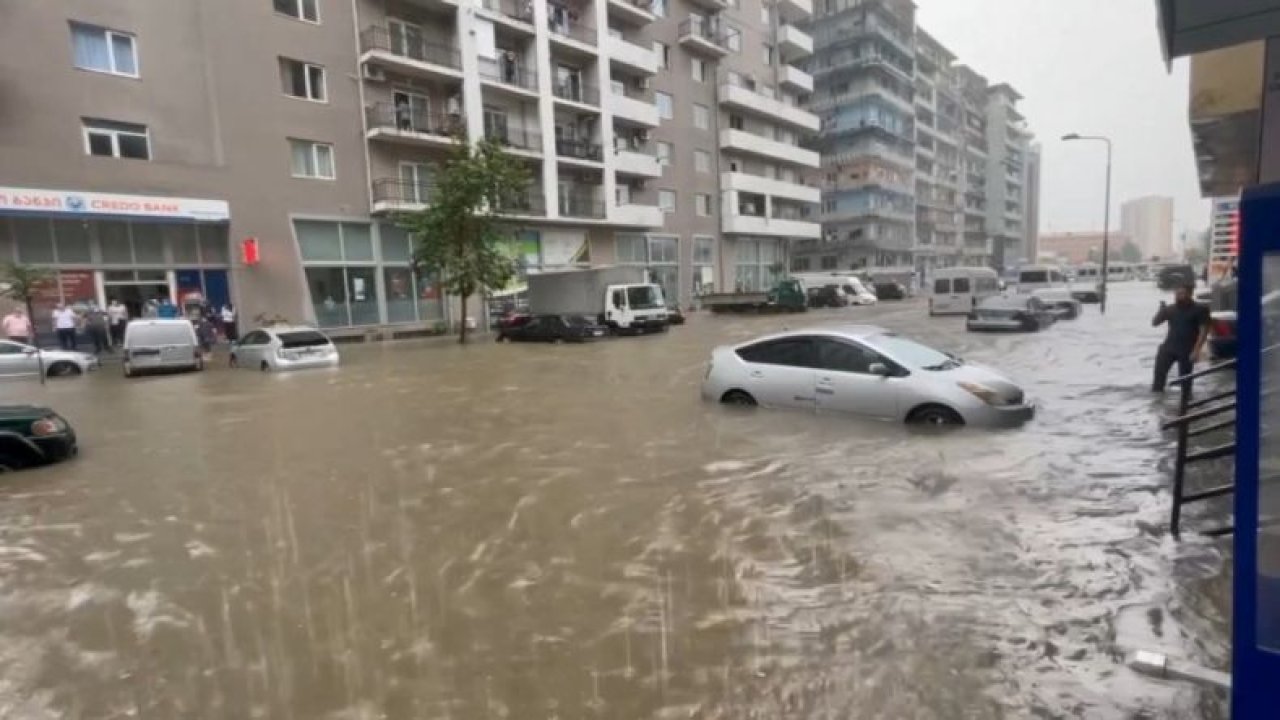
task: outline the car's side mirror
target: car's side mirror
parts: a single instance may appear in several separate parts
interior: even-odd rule
[[[871,374],[883,377],[889,377],[891,374],[889,367],[883,363],[872,363],[869,367],[869,371]]]
[[[24,354],[29,355],[34,355],[38,353],[38,349],[33,347],[29,347],[24,350]]]

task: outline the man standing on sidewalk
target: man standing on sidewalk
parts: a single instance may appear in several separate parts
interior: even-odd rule
[[[107,308],[107,312],[110,328],[111,343],[115,348],[123,345],[125,331],[129,318],[128,309],[117,298],[113,298],[109,303]]]
[[[1162,301],[1152,321],[1153,328],[1167,322],[1168,328],[1166,339],[1159,347],[1155,362],[1152,392],[1163,392],[1167,384],[1169,371],[1176,362],[1181,377],[1191,373],[1195,362],[1199,359],[1210,325],[1210,313],[1208,308],[1195,302],[1193,295],[1194,285],[1184,284],[1177,288],[1174,303],[1171,307]]]
[[[94,354],[99,356],[103,352],[109,350],[111,346],[108,334],[108,323],[107,312],[98,306],[96,301],[91,301],[85,315],[85,326],[94,348]]]
[[[0,326],[5,337],[9,340],[24,344],[31,344],[34,339],[34,329],[31,322],[23,308],[15,308],[12,312],[5,316]]]
[[[59,303],[53,312],[54,326],[58,337],[60,349],[74,351],[76,347],[76,332],[78,320],[76,312],[63,303]]]

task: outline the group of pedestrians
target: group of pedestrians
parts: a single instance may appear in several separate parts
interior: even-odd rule
[[[77,349],[81,331],[87,336],[95,354],[110,352],[124,344],[125,330],[130,320],[129,309],[114,297],[104,309],[91,299],[80,310],[60,302],[51,313],[51,320],[61,350],[73,351]],[[219,335],[233,342],[238,339],[237,310],[228,302],[220,307],[205,305],[189,318],[197,330],[197,334],[206,352],[216,343]],[[34,344],[36,337],[34,325],[24,308],[17,307],[0,320],[0,331],[6,339],[25,344]],[[142,318],[175,319],[183,316],[181,310],[167,298],[149,301],[142,307]]]

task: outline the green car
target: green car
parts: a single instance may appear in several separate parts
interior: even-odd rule
[[[0,405],[0,473],[48,464],[72,457],[77,454],[78,450],[75,432],[65,420],[49,408],[27,405]]]

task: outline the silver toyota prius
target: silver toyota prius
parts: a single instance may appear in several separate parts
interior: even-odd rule
[[[1019,425],[1033,418],[1036,409],[1020,387],[998,373],[875,326],[832,326],[798,330],[762,337],[743,344],[715,348],[702,388],[703,399],[730,404],[793,408],[845,414],[896,422],[1006,427]]]

